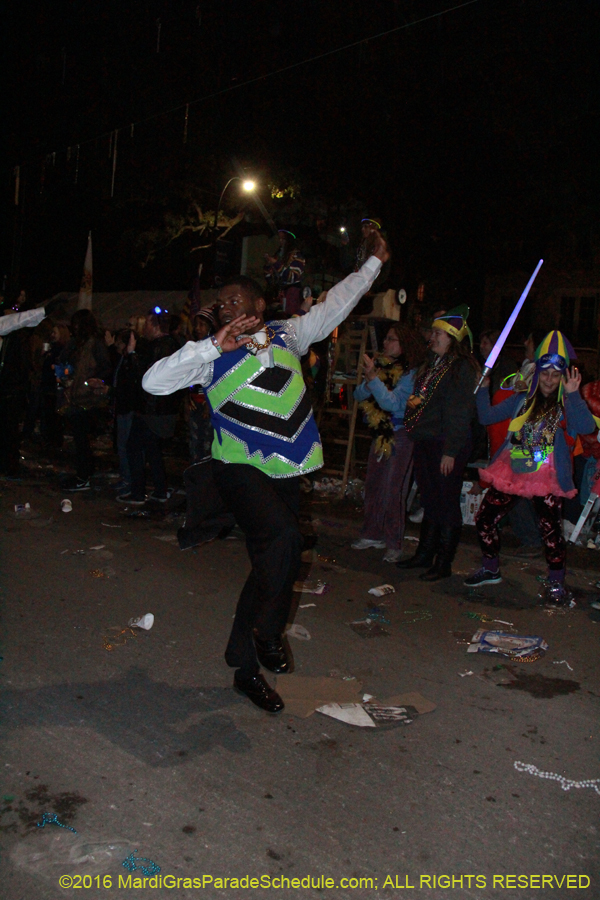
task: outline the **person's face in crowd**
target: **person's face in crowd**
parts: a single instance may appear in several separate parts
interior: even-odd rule
[[[429,343],[430,349],[440,357],[444,356],[447,352],[451,343],[451,337],[447,332],[440,328],[434,327],[431,331],[431,335]]]
[[[488,336],[484,336],[480,342],[480,351],[483,359],[487,359],[492,350],[494,345]]]
[[[541,369],[539,376],[539,388],[542,395],[545,398],[549,397],[559,386],[562,377],[562,373],[552,368],[547,369]]]
[[[160,336],[161,332],[160,327],[154,324],[152,315],[147,315],[145,320],[144,335],[147,340],[152,340]]]
[[[54,326],[51,331],[49,340],[52,343],[60,342],[60,332],[57,326]]]
[[[402,347],[396,332],[392,329],[390,329],[384,340],[383,346],[385,355],[392,358],[398,358],[402,353]]]
[[[195,340],[198,341],[202,340],[208,337],[210,329],[210,323],[202,316],[196,316],[194,319],[194,326],[193,328]]]
[[[534,360],[535,350],[532,335],[529,335],[524,342],[524,348],[527,360]]]
[[[362,223],[361,230],[363,240],[365,240],[372,234],[378,230],[374,224],[369,222]]]
[[[250,317],[257,316],[261,321],[254,330],[257,331],[262,325],[262,317],[266,306],[264,298],[252,299],[244,288],[240,285],[232,284],[221,289],[218,296],[218,305],[217,309],[220,325],[226,325],[234,319],[242,315]]]

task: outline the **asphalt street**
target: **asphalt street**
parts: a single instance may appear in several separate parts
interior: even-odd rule
[[[469,594],[461,579],[478,561],[472,528],[466,529],[452,579],[430,586],[382,561],[382,551],[349,549],[360,525],[358,516],[310,495],[305,498],[302,527],[319,538],[306,557],[301,578],[328,583],[324,594],[298,593],[294,621],[308,631],[311,640],[290,639],[297,676],[326,676],[381,699],[416,691],[437,707],[405,724],[363,729],[316,712],[307,717],[266,715],[234,692],[223,652],[236,600],[249,568],[241,536],[181,553],[174,538],[178,515],[131,516],[116,504],[108,487],[72,497],[73,511],[63,514],[59,486],[33,479],[3,485],[0,506],[2,592],[0,878],[2,900],[52,900],[82,898],[353,898],[421,896],[447,898],[600,898],[598,815],[600,807],[598,707],[600,692],[597,649],[600,626],[588,614],[598,570],[594,551],[577,553],[569,583],[579,591],[576,609],[549,611],[536,603],[543,562],[503,558],[504,583]],[[534,662],[520,663],[482,654],[467,654],[467,641],[479,627],[543,637],[550,649]],[[347,623],[365,620],[375,602],[379,635],[362,637]],[[130,619],[149,612],[156,617],[151,631],[126,630]],[[396,590],[377,602],[367,590],[386,582]],[[32,512],[19,516],[13,507],[27,502]]]

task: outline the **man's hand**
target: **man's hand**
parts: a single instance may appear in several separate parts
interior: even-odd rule
[[[441,459],[440,467],[440,471],[443,476],[447,476],[453,471],[455,463],[455,459],[452,457],[447,455],[443,455]]]
[[[242,315],[231,321],[220,329],[214,336],[216,341],[224,352],[230,352],[252,341],[252,335],[247,334],[243,337],[237,337],[252,329],[256,329],[260,324],[260,319],[257,317]]]
[[[365,379],[368,383],[376,377],[376,370],[374,360],[365,353],[363,356],[363,371]]]
[[[390,251],[387,243],[381,235],[379,231],[374,231],[368,238],[366,242],[366,248],[368,255],[376,257],[381,260],[382,264],[386,262],[390,257]]]
[[[563,377],[566,392],[571,393],[578,390],[582,379],[581,373],[579,372],[578,368],[573,366],[570,371],[567,369]]]

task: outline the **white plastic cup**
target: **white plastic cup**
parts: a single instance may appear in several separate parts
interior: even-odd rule
[[[65,499],[61,501],[61,508],[64,513],[68,513],[72,511],[72,504],[71,500],[67,499]]]

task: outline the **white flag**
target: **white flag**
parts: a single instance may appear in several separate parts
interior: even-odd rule
[[[78,309],[92,309],[92,239],[90,230],[88,236],[88,240],[83,273],[79,292],[78,305]]]

